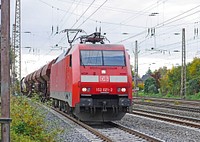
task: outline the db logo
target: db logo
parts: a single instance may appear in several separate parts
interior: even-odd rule
[[[109,82],[109,76],[100,76],[99,78],[99,82]]]

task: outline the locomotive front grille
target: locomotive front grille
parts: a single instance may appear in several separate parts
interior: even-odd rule
[[[80,101],[80,107],[94,107],[98,108],[109,107],[107,108],[116,107],[126,107],[130,106],[131,102],[130,104],[130,98],[129,100],[127,96],[110,95],[93,95],[89,96],[81,96]]]

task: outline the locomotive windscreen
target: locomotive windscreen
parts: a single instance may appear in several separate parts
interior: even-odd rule
[[[124,51],[116,50],[112,51],[114,50],[82,50],[80,51],[81,57],[80,56],[81,65],[86,66],[124,66],[126,65],[125,60],[125,58]]]

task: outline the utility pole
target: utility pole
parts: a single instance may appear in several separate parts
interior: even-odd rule
[[[181,75],[181,97],[185,98],[186,96],[186,51],[185,36],[185,28],[183,28],[182,31],[182,60]]]
[[[15,77],[16,75],[20,82],[21,78],[21,0],[16,0],[15,13],[15,24],[13,26],[14,32],[13,36],[14,35],[13,41],[14,53],[15,57],[14,62],[14,71],[13,75],[14,79],[14,83],[16,86],[16,79]]]
[[[1,126],[1,141],[4,142],[10,142],[10,100],[10,60],[9,56],[10,46],[10,0],[1,0],[1,116],[0,120]]]
[[[138,44],[136,40],[135,43],[135,50],[134,55],[135,59],[134,66],[134,90],[137,97],[138,95],[138,84],[137,80],[138,76]]]
[[[15,28],[15,24],[13,24],[12,35],[11,51],[12,54],[10,55],[14,56],[14,57],[9,58],[11,59],[11,75],[12,73],[11,78],[11,91],[13,95],[15,92],[14,88],[15,90],[15,82],[16,78],[15,71],[16,73],[15,69],[15,54],[14,42],[15,38],[14,40]]]

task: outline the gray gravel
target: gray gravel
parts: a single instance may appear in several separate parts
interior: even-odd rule
[[[108,137],[115,142],[147,142],[147,140],[145,140],[137,136],[135,136],[118,128],[111,126],[107,124],[98,124],[91,126],[103,134]]]
[[[120,121],[117,121],[117,123],[130,128],[149,135],[160,139],[164,141],[165,142],[200,142],[200,129],[183,126],[162,121],[144,117],[130,114],[126,114],[124,118]],[[101,140],[87,130],[79,126],[56,112],[49,109],[45,107],[44,111],[47,114],[45,119],[49,122],[49,125],[48,130],[51,131],[58,129],[62,131],[58,136],[57,138],[57,142],[99,142],[103,140]],[[113,134],[107,128],[108,134],[109,135]],[[188,116],[194,115],[192,116],[196,116],[200,117],[197,114],[193,115],[192,113]],[[122,135],[121,136],[121,141],[125,140]],[[181,112],[176,112],[178,110],[172,110],[176,113],[175,114],[179,113]],[[114,139],[114,140],[118,141],[119,139],[118,140]],[[153,109],[157,109],[159,108],[155,108]],[[186,112],[189,113],[191,112]]]
[[[127,114],[122,120],[117,122],[118,123],[125,126],[143,133],[153,136],[162,140],[166,142],[200,142],[200,129],[187,127],[166,122],[158,120],[148,118],[140,116],[129,114]]]
[[[70,120],[69,120],[58,113],[50,109],[45,107],[44,110],[44,111],[46,114],[46,120],[49,124],[48,129],[48,131],[54,131],[55,129],[61,131],[59,135],[58,135],[56,139],[57,139],[56,142],[91,142],[98,142],[102,141],[94,135],[92,134],[87,130],[81,127]]]

